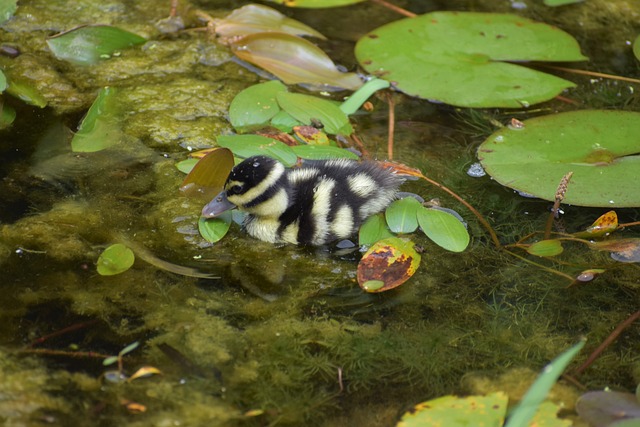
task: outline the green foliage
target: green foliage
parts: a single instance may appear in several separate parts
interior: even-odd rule
[[[12,17],[17,9],[17,0],[0,0],[0,24],[4,23]]]
[[[135,260],[135,257],[132,250],[122,244],[114,244],[105,249],[100,256],[97,262],[97,270],[99,274],[105,276],[116,275],[126,271],[132,266]]]
[[[554,239],[550,239],[548,240],[544,240],[534,243],[527,247],[527,252],[532,255],[543,257],[548,256],[554,256],[558,255],[563,252],[563,247],[561,241]]]
[[[1,69],[0,71],[0,93],[5,91],[4,90],[6,89],[7,85],[6,77],[5,76]]]
[[[43,109],[47,104],[47,100],[43,96],[33,85],[26,83],[18,79],[15,79],[10,76],[7,82],[6,92],[30,105],[36,106]]]
[[[482,143],[478,150],[478,157],[487,173],[501,184],[546,200],[555,201],[556,191],[561,180],[567,173],[574,172],[563,202],[570,204],[584,206],[615,207],[640,207],[640,193],[637,189],[637,177],[640,172],[637,155],[640,150],[640,113],[621,111],[582,110],[539,117],[524,121],[523,125],[502,128]]]
[[[99,60],[108,58],[119,51],[123,49],[144,43],[146,39],[140,36],[115,27],[104,25],[90,25],[76,28],[54,36],[48,39],[47,43],[52,52],[57,58],[81,65],[87,65],[96,64]]]
[[[299,157],[305,159],[311,159],[316,160],[336,158],[346,158],[354,160],[358,160],[359,158],[355,153],[338,147],[331,146],[309,145],[298,145],[291,147],[292,151]]]
[[[265,155],[278,160],[289,167],[296,163],[297,157],[290,147],[280,141],[270,138],[258,135],[220,135],[217,140],[218,145],[229,149],[238,157],[247,158],[256,155]]]
[[[417,213],[421,205],[419,201],[412,197],[408,197],[392,202],[385,211],[385,217],[390,230],[395,233],[413,233],[418,227]]]
[[[633,43],[633,52],[635,57],[639,60],[640,60],[640,36],[637,36]]]
[[[578,3],[583,1],[585,0],[544,0],[543,3],[548,6],[553,7],[561,6],[565,5]]]
[[[393,237],[394,235],[389,228],[383,214],[376,214],[367,219],[360,228],[359,233],[359,245],[370,246],[380,240],[385,239],[389,237]]]
[[[467,107],[505,107],[518,108],[549,100],[566,88],[576,86],[571,82],[506,61],[580,61],[585,60],[574,38],[554,27],[513,15],[464,12],[435,12],[413,18],[397,21],[376,29],[359,40],[355,49],[356,58],[366,70],[381,78],[394,82],[394,86],[409,95]]]
[[[350,135],[353,131],[347,115],[334,103],[328,100],[308,95],[292,93],[282,91],[275,94],[281,108],[297,120],[306,125],[310,125],[313,119],[317,120],[324,126],[323,130],[330,134],[335,134]]]
[[[421,207],[417,212],[417,220],[422,230],[434,243],[447,250],[454,252],[461,252],[466,249],[470,241],[470,237],[466,227],[459,219],[450,213],[440,209]]]
[[[94,152],[103,150],[120,142],[121,136],[121,132],[118,106],[116,102],[116,97],[117,91],[115,88],[107,87],[101,90],[85,116],[71,142],[72,151],[77,152]]]
[[[232,220],[232,213],[228,211],[215,218],[208,218],[200,217],[198,223],[198,227],[200,234],[207,242],[212,243],[218,242],[220,240],[226,235],[230,227]]]
[[[0,98],[0,129],[4,129],[12,124],[16,117],[16,112],[14,108],[8,105],[4,104]]]
[[[229,118],[232,125],[237,132],[242,133],[266,127],[270,121],[281,109],[276,99],[277,93],[287,91],[287,87],[277,80],[271,81],[254,85],[240,92],[233,100],[229,109]]]

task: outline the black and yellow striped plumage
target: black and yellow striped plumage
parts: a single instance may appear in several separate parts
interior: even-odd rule
[[[249,234],[261,240],[274,243],[287,243],[311,245],[320,245],[352,236],[367,217],[385,209],[394,199],[399,186],[404,179],[374,162],[359,162],[345,159],[306,161],[298,168],[286,169],[279,161],[263,156],[256,156],[247,159],[233,168],[222,192],[203,209],[203,217],[213,217],[235,206],[248,213],[243,226]]]

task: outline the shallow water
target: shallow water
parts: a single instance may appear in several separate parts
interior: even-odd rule
[[[243,88],[258,81],[257,76],[228,60],[229,54],[199,32],[159,37],[153,25],[169,12],[155,2],[78,1],[70,11],[68,1],[36,0],[21,2],[16,17],[2,29],[2,41],[20,46],[21,56],[0,58],[0,66],[38,87],[50,103],[44,110],[4,97],[17,111],[16,123],[0,133],[0,270],[0,419],[7,425],[226,425],[392,425],[414,404],[437,396],[503,390],[517,400],[540,368],[583,335],[589,340],[574,366],[582,362],[640,303],[640,271],[637,264],[616,264],[606,255],[571,246],[556,264],[535,258],[519,259],[495,248],[473,215],[449,196],[419,181],[402,188],[457,210],[469,224],[472,240],[468,251],[453,255],[418,235],[413,239],[425,248],[421,268],[406,285],[378,296],[362,292],[355,281],[358,255],[272,245],[252,240],[236,227],[220,242],[210,247],[197,234],[197,220],[202,204],[178,193],[183,176],[174,166],[189,150],[214,144],[216,135],[232,130],[225,118],[228,102]],[[488,110],[470,111],[397,96],[395,159],[416,168],[454,190],[486,217],[505,244],[545,227],[550,202],[527,199],[485,177],[472,178],[466,174],[480,142],[494,130],[489,119],[501,121],[586,107],[639,111],[638,84],[564,74],[579,86],[566,95],[584,104],[577,107],[557,99],[523,111]],[[421,14],[436,9],[512,12],[559,26],[578,38],[590,70],[639,78],[640,70],[627,42],[640,32],[640,3],[633,1],[596,1],[550,10],[530,0],[526,9],[514,9],[514,2],[415,2],[402,5]],[[88,22],[114,23],[144,35],[155,35],[154,41],[96,66],[80,68],[51,59],[43,40],[49,35]],[[74,129],[101,86],[119,86],[127,113],[123,123],[124,143],[103,153],[73,155],[68,148],[68,128]],[[366,32],[398,16],[375,5],[364,4],[333,11],[295,11],[294,16],[324,33],[333,42],[322,45],[349,67],[353,41]],[[577,381],[589,389],[609,387],[630,391],[640,382],[637,325],[631,325]],[[360,135],[373,157],[386,157],[386,103],[376,98],[374,113],[354,117]],[[127,242],[138,256],[133,269],[109,278],[96,274],[95,263],[102,249],[115,242]],[[141,345],[123,357],[124,374],[131,375],[142,366],[154,366],[163,374],[122,383],[109,381],[116,367],[101,362],[136,340]],[[604,210],[564,206],[563,226],[571,232],[589,226]],[[586,268],[603,267],[609,270],[592,282],[568,288],[569,281],[527,260],[574,275]],[[156,258],[217,277],[208,279],[175,274],[159,268]],[[564,382],[552,397],[571,410],[581,389]],[[241,3],[194,1],[193,5],[220,17]],[[620,222],[640,221],[638,209],[619,209]],[[623,237],[638,236],[638,230],[628,229]]]

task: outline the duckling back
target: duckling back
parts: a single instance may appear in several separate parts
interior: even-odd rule
[[[345,239],[355,234],[364,220],[386,208],[394,199],[398,188],[404,179],[374,162],[360,162],[344,159],[307,161],[300,167],[287,169],[278,161],[262,156],[247,158],[233,169],[225,187],[226,197],[240,209],[248,213],[243,226],[251,236],[268,242],[313,245],[322,245],[338,239]]]

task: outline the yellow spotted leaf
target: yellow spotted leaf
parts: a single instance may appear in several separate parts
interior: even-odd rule
[[[377,242],[365,253],[358,266],[357,273],[358,283],[363,290],[374,293],[386,291],[399,286],[409,279],[415,272],[419,266],[421,257],[419,253],[415,250],[413,242],[396,237],[391,237]]]
[[[583,232],[575,233],[575,236],[584,238],[597,237],[605,236],[610,234],[618,228],[618,218],[616,212],[612,210],[606,213],[601,216],[589,227]]]

